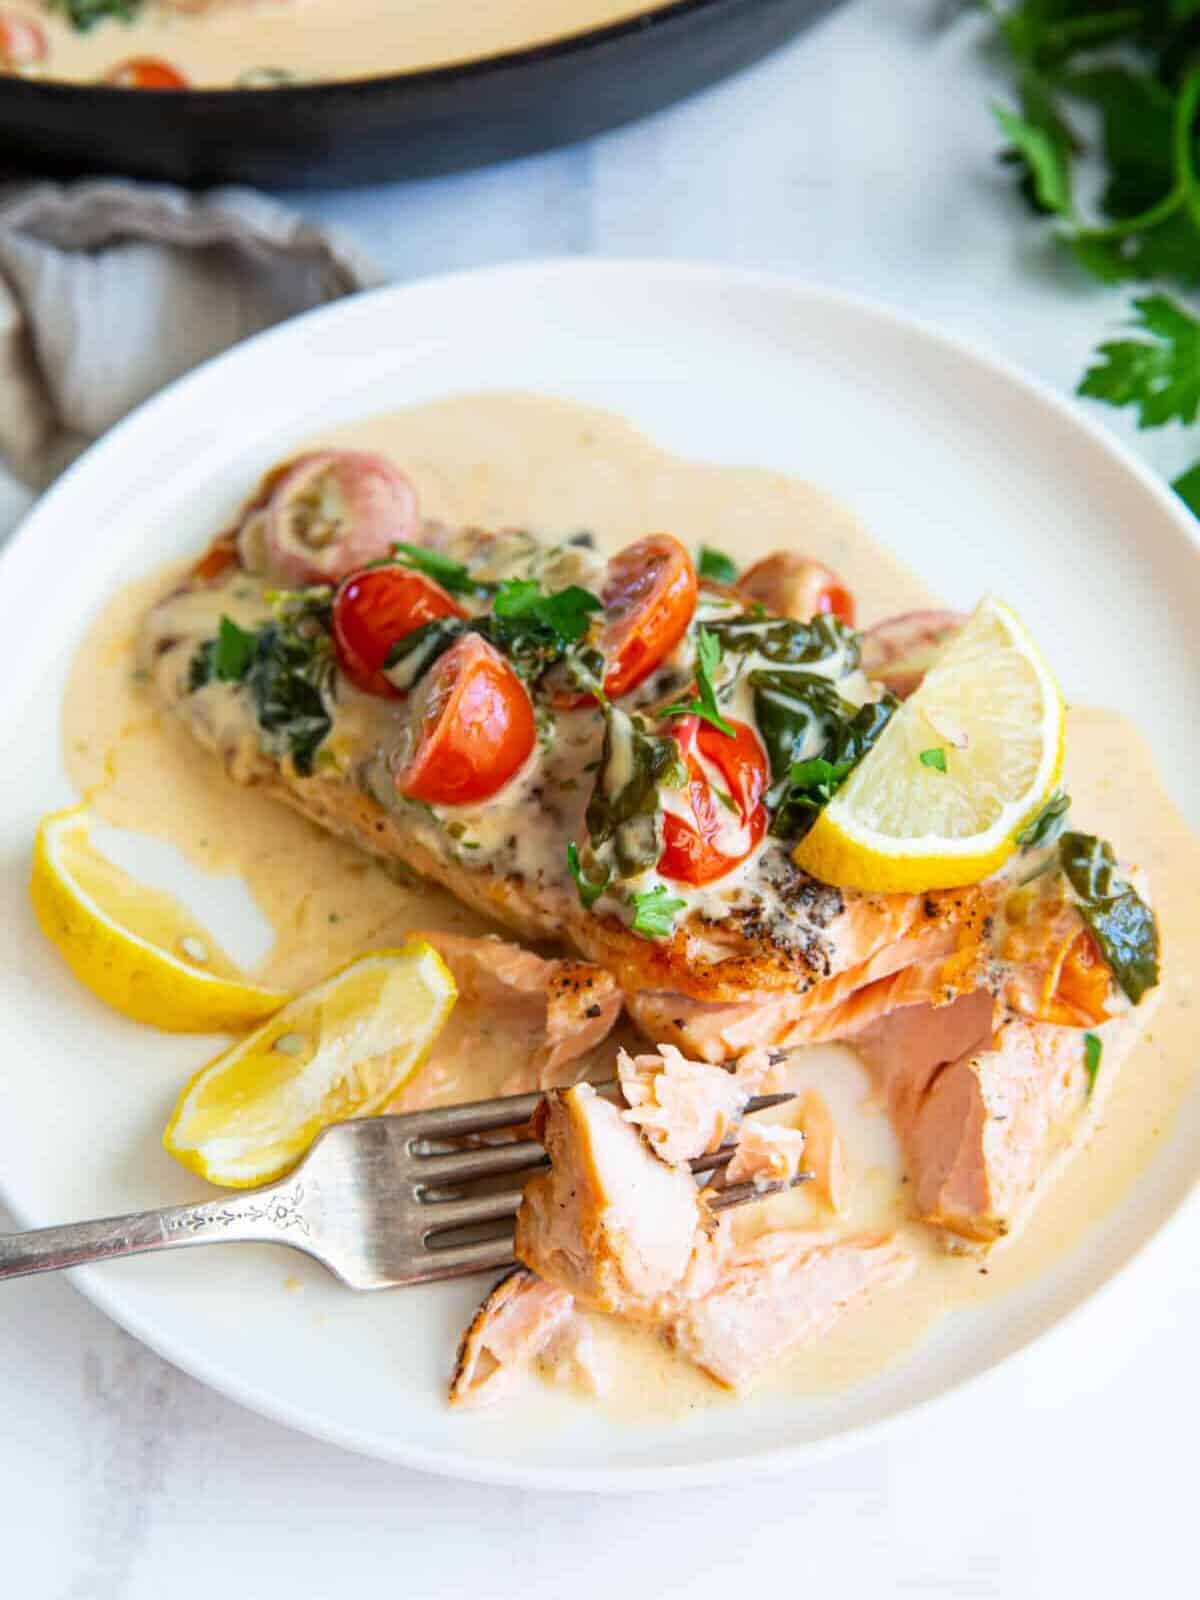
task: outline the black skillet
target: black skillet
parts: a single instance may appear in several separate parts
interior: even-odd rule
[[[157,92],[0,77],[0,168],[7,174],[118,173],[198,185],[229,181],[272,187],[351,184],[442,173],[563,145],[627,122],[690,94],[761,57],[836,4],[838,0],[678,0],[660,10],[550,44],[431,70],[355,81],[250,90]]]

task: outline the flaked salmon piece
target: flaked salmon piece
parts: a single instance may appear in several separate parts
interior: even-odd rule
[[[575,960],[548,959],[495,936],[473,938],[438,932],[419,934],[437,949],[453,974],[462,1000],[486,1007],[516,1008],[529,1035],[530,1049],[527,1065],[504,1085],[503,1093],[518,1094],[573,1082],[570,1066],[607,1036],[620,1014],[622,999],[614,979],[599,967]]]
[[[755,1182],[759,1183],[792,1182],[807,1164],[805,1160],[806,1136],[800,1129],[748,1119],[741,1127],[734,1152],[726,1170],[727,1183]]]
[[[943,1008],[920,1006],[897,1011],[874,1025],[855,1044],[883,1091],[911,1178],[915,1206],[922,1218],[970,1241],[988,1245],[1011,1233],[1023,1218],[1041,1182],[1076,1132],[1090,1096],[1083,1031],[1009,1015],[982,990]],[[1105,1026],[1108,1033],[1131,1024],[1119,1022]]]
[[[802,1099],[797,1118],[797,1125],[805,1139],[804,1169],[812,1175],[812,1190],[822,1205],[835,1214],[844,1208],[847,1186],[847,1172],[841,1141],[829,1107],[823,1096],[817,1090],[809,1090]]]
[[[589,1084],[550,1092],[534,1119],[534,1132],[550,1156],[551,1168],[527,1183],[516,1220],[514,1250],[521,1262],[589,1307],[639,1321],[657,1321],[683,1295],[702,1291],[715,1277],[724,1236],[687,1168],[669,1166],[656,1156],[615,1106],[597,1096]]]
[[[737,1074],[717,1065],[690,1061],[668,1043],[656,1053],[632,1057],[623,1049],[618,1052],[618,1075],[628,1110],[622,1113],[626,1121],[636,1126],[660,1159],[675,1166],[718,1149],[741,1118],[751,1094]]]
[[[537,1360],[538,1371],[552,1382],[590,1396],[606,1394],[613,1386],[613,1373],[598,1347],[592,1325],[576,1312],[558,1328]]]
[[[520,1267],[503,1278],[490,1292],[462,1336],[449,1391],[450,1404],[466,1408],[493,1404],[507,1397],[531,1363],[573,1316],[572,1296],[538,1278],[535,1274]]]
[[[730,1389],[743,1389],[769,1363],[790,1349],[827,1331],[854,1303],[879,1290],[904,1280],[912,1270],[913,1259],[894,1236],[837,1238],[818,1232],[782,1230],[766,1232],[730,1252],[715,1285],[703,1296],[686,1304],[665,1328],[669,1342],[717,1382]]]

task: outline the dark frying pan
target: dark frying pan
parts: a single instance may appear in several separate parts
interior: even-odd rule
[[[446,172],[562,145],[619,125],[681,98],[764,56],[838,0],[680,0],[660,10],[550,44],[425,71],[353,81],[253,90],[154,92],[0,77],[0,165],[10,174],[120,173],[197,185],[230,181],[273,187],[348,184]]]

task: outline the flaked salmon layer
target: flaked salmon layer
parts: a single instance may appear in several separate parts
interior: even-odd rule
[[[726,1181],[731,1184],[750,1182],[763,1185],[794,1182],[806,1165],[806,1137],[801,1129],[749,1120],[740,1127],[734,1152],[726,1170]]]
[[[1081,1030],[1016,1016],[982,989],[941,1008],[927,1003],[903,1007],[877,1019],[852,1042],[876,1080],[903,1150],[918,1215],[975,1245],[989,1245],[1013,1233],[1023,1222],[1059,1160],[1085,1125],[1096,1089],[1087,1064],[1087,1034]],[[1097,1027],[1103,1090],[1149,1012],[1145,1004],[1138,1011],[1115,1017]]]
[[[489,1406],[509,1397],[524,1371],[573,1317],[572,1296],[519,1267],[495,1284],[462,1336],[450,1385],[449,1403],[462,1407]]]
[[[623,1049],[618,1052],[618,1076],[626,1105],[625,1120],[635,1126],[657,1155],[668,1164],[678,1165],[718,1149],[738,1124],[752,1093],[738,1073],[715,1065],[690,1061],[670,1045],[663,1045],[658,1052],[632,1057]]]
[[[534,1119],[534,1133],[546,1149],[552,1166],[527,1183],[515,1224],[514,1251],[519,1260],[543,1278],[567,1291],[582,1305],[639,1322],[658,1322],[681,1294],[700,1292],[714,1280],[724,1235],[688,1169],[661,1162],[614,1105],[596,1095],[587,1083],[549,1093]]]
[[[687,1169],[664,1163],[613,1108],[583,1085],[549,1095],[539,1130],[551,1160],[551,1170],[528,1183],[517,1219],[515,1252],[525,1265],[583,1305],[653,1328],[721,1385],[743,1388],[769,1363],[790,1348],[827,1330],[855,1301],[908,1275],[912,1259],[894,1237],[856,1236],[842,1239],[817,1231],[781,1228],[736,1245],[726,1227],[717,1228]],[[791,1130],[772,1130],[796,1140],[801,1137]]]
[[[802,1343],[821,1336],[856,1303],[875,1292],[906,1280],[913,1268],[914,1260],[894,1236],[855,1236],[843,1238],[793,1229],[766,1232],[731,1251],[713,1288],[683,1306],[664,1329],[671,1344],[722,1386],[735,1390],[746,1387],[765,1367]]]
[[[435,931],[417,935],[434,946],[452,972],[461,999],[486,1008],[496,1007],[518,1011],[526,1022],[532,1050],[520,1071],[504,1086],[503,1093],[515,1095],[573,1082],[572,1066],[585,1054],[606,1038],[620,1014],[622,997],[612,976],[593,964],[572,960],[548,959],[497,937],[472,938]]]

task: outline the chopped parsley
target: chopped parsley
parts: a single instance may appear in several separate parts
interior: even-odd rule
[[[697,633],[697,657],[695,669],[697,696],[691,700],[670,705],[659,713],[660,718],[688,715],[695,715],[706,721],[724,735],[734,737],[735,731],[732,725],[722,716],[717,702],[712,675],[722,659],[722,646],[716,634],[702,625]]]
[[[635,911],[632,926],[634,932],[651,939],[666,938],[671,932],[678,913],[686,907],[687,901],[671,895],[661,882],[649,890],[632,894],[629,901]]]
[[[931,747],[920,752],[919,761],[923,766],[945,774],[947,770],[947,761],[945,751],[942,747]]]
[[[213,676],[221,681],[240,681],[245,675],[253,658],[256,640],[255,633],[244,630],[225,614],[220,619],[218,634],[213,647],[211,661]]]
[[[508,620],[520,620],[550,632],[564,648],[579,641],[588,631],[590,615],[603,609],[602,601],[593,593],[575,584],[558,591],[546,592],[534,579],[517,579],[501,583],[496,593],[493,610],[496,617]]]
[[[142,7],[144,0],[47,0],[48,8],[60,14],[77,32],[86,33],[103,20],[110,19],[132,24]]]
[[[730,556],[720,550],[701,544],[698,555],[697,571],[700,578],[731,585],[736,583],[738,576],[738,567]]]
[[[1015,834],[1016,843],[1026,850],[1032,850],[1052,843],[1061,833],[1072,801],[1066,791],[1060,788],[1054,791],[1045,805],[1033,819]]]
[[[392,546],[394,559],[401,564],[420,572],[436,582],[450,594],[475,595],[486,587],[473,578],[466,567],[429,548],[406,542],[398,542]]]
[[[190,693],[213,681],[242,684],[253,699],[257,722],[278,754],[290,757],[298,775],[311,776],[316,752],[333,725],[329,705],[333,695],[334,657],[328,628],[329,590],[312,590],[274,596],[274,619],[252,633],[242,629],[227,617],[222,617],[216,639],[205,641],[190,664],[188,682]]]
[[[1092,1093],[1102,1056],[1102,1041],[1097,1035],[1091,1032],[1085,1032],[1083,1037],[1084,1043],[1084,1063],[1089,1082],[1088,1093]]]
[[[581,864],[577,844],[573,841],[569,841],[566,853],[568,867],[575,882],[580,900],[585,909],[590,910],[605,891],[611,878],[611,869],[605,867],[603,879],[596,881],[591,881],[586,877]]]

